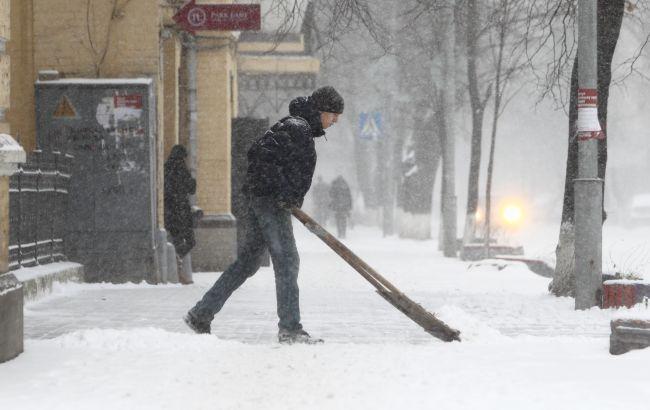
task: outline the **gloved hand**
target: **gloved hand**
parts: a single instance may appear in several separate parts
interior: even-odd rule
[[[281,200],[280,199],[277,203],[280,208],[290,210],[292,207],[288,202]]]
[[[297,201],[294,199],[282,198],[277,201],[279,207],[285,209],[290,210],[295,207],[296,208],[300,208],[302,204],[302,201]]]

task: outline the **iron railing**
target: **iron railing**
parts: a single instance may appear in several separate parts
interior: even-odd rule
[[[9,264],[10,270],[65,260],[63,240],[64,236],[72,156],[57,151],[49,152],[35,150],[10,178],[10,213]]]

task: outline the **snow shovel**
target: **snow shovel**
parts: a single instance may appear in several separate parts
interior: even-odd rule
[[[418,304],[409,298],[344,245],[328,232],[308,215],[298,208],[292,208],[291,213],[312,232],[324,242],[369,282],[383,298],[433,336],[447,342],[460,341],[460,332],[450,327]]]

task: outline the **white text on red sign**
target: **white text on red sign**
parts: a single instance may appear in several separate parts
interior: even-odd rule
[[[578,108],[587,107],[597,107],[597,96],[598,94],[596,89],[578,89]]]

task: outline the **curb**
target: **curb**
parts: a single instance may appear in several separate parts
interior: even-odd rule
[[[620,319],[611,321],[610,350],[610,354],[614,355],[618,355],[626,353],[632,350],[642,349],[650,347],[650,321],[644,320],[633,320]]]
[[[57,262],[49,264],[19,269],[11,272],[23,285],[24,297],[25,301],[31,301],[52,293],[52,287],[55,282],[63,283],[70,282],[83,282],[84,278],[84,269],[83,265],[72,262]]]

